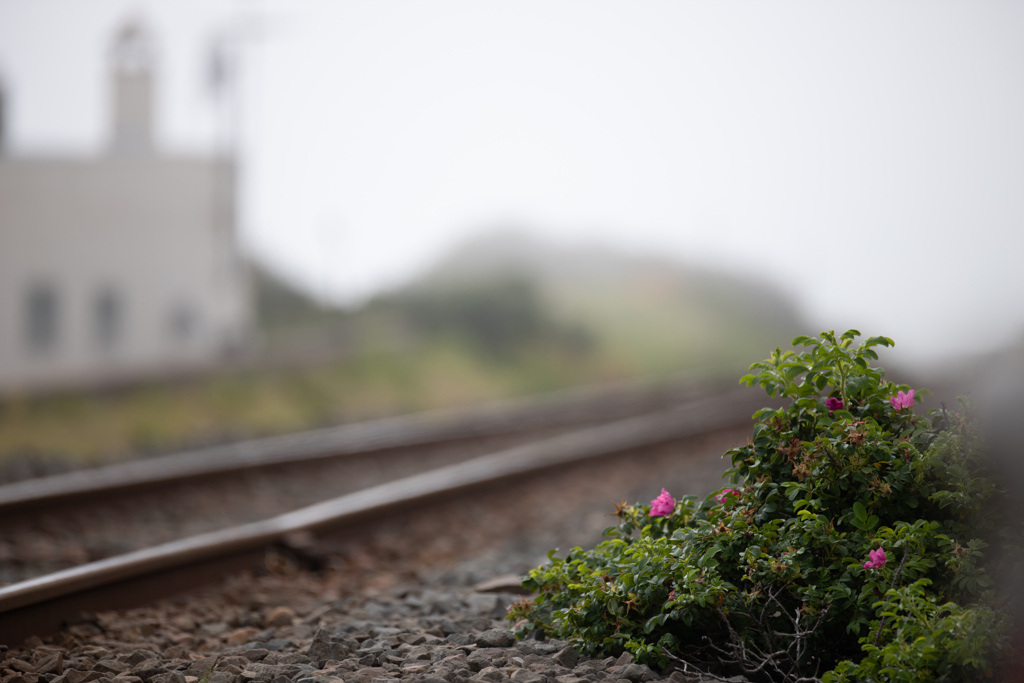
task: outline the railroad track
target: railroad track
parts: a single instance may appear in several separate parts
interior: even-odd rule
[[[508,486],[535,486],[565,474],[579,481],[602,467],[625,484],[649,455],[711,434],[728,432],[733,440],[750,429],[749,415],[766,402],[752,390],[711,393],[705,383],[645,390],[565,395],[535,403],[520,402],[501,408],[407,418],[215,449],[180,456],[175,463],[132,464],[108,480],[114,488],[104,490],[101,475],[84,472],[50,481],[26,482],[0,490],[0,514],[13,519],[29,519],[53,508],[72,508],[112,496],[151,495],[162,486],[194,487],[211,477],[221,482],[240,473],[264,472],[278,479],[285,468],[343,460],[364,467],[400,453],[415,453],[462,444],[456,456],[424,470],[422,466],[392,480],[380,482],[274,516],[171,541],[43,575],[0,588],[0,643],[14,644],[31,635],[52,632],[80,612],[124,608],[187,589],[264,560],[268,547],[285,547],[297,552],[310,536],[348,534],[401,518],[423,520],[426,511],[489,495]]]
[[[691,401],[728,390],[733,384],[714,377],[680,378],[661,383],[635,383],[567,390],[537,397],[499,401],[468,409],[440,410],[203,448],[161,457],[0,485],[0,519],[20,512],[88,502],[118,494],[149,490],[170,484],[227,477],[245,471],[264,470],[348,457],[386,454],[397,450],[568,427],[622,418]]]
[[[570,391],[527,400],[509,401],[461,411],[440,411],[227,445],[0,487],[0,586],[165,542],[267,518],[394,479],[437,468],[597,422],[617,419],[685,402],[716,387],[713,382],[672,382],[656,385],[632,385]]]

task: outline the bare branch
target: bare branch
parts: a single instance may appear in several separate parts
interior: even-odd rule
[[[892,579],[890,586],[889,591],[893,590],[896,584],[897,579],[903,570],[909,554],[909,543],[906,543],[904,547],[904,552],[899,566]],[[873,646],[877,647],[882,631],[886,621],[886,617],[884,615],[881,620],[873,642]],[[891,599],[891,594],[887,594],[885,603],[887,606]]]

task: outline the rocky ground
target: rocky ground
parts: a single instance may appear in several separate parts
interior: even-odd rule
[[[670,679],[674,683],[711,680],[676,671],[655,671],[631,661],[628,655],[598,660],[578,659],[569,643],[530,639],[514,643],[504,616],[506,605],[522,597],[511,592],[480,592],[480,583],[522,573],[544,561],[548,549],[594,544],[611,521],[612,500],[648,501],[664,486],[675,494],[704,493],[721,486],[722,452],[746,438],[746,432],[733,430],[566,469],[543,478],[489,490],[470,500],[462,498],[347,531],[310,539],[299,554],[269,551],[262,567],[188,594],[137,609],[81,615],[59,633],[0,650],[0,683],[390,683],[399,681],[415,683],[641,683]]]
[[[530,639],[515,642],[503,617],[506,605],[521,597],[510,593],[477,592],[467,584],[482,568],[471,566],[392,584],[390,579],[364,572],[359,592],[351,592],[353,575],[335,569],[317,576],[278,562],[273,574],[236,577],[219,586],[136,610],[86,615],[52,639],[33,638],[19,647],[0,653],[0,679],[5,683],[394,683],[405,680],[414,683],[641,683],[666,679],[676,683],[705,680],[673,671],[659,672],[633,662],[628,654],[599,660],[578,658],[569,642]]]

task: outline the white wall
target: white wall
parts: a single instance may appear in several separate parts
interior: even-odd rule
[[[250,308],[246,280],[233,235],[232,168],[227,162],[193,159],[130,156],[84,160],[0,160],[0,392],[88,383],[200,366],[214,362],[231,346],[239,344],[249,323]],[[58,304],[56,341],[50,349],[32,349],[26,328],[28,292],[34,283],[48,283],[56,293]],[[105,349],[96,332],[96,300],[104,287],[116,292],[121,303],[121,324],[117,340]],[[175,332],[175,311],[189,311],[193,323],[188,333]]]

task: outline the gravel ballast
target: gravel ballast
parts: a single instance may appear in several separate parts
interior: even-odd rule
[[[664,485],[676,495],[707,492],[721,486],[722,452],[748,438],[746,430],[732,430],[567,468],[544,477],[482,492],[478,498],[453,500],[349,530],[312,538],[295,553],[269,550],[261,567],[180,596],[135,609],[81,615],[56,634],[0,650],[0,683],[390,683],[398,681],[413,683],[645,683],[655,681],[745,680],[741,678],[703,678],[677,671],[656,671],[631,661],[629,654],[598,660],[578,658],[569,643],[534,639],[513,642],[504,616],[506,606],[523,598],[512,592],[480,592],[480,582],[523,573],[544,561],[547,549],[592,545],[611,521],[612,500],[650,500]]]
[[[86,615],[48,642],[34,637],[20,647],[0,653],[0,680],[7,683],[390,683],[404,680],[413,683],[598,683],[643,683],[665,679],[677,683],[706,680],[678,672],[659,672],[632,662],[629,654],[599,660],[579,658],[569,643],[551,640],[514,640],[503,617],[506,605],[522,597],[507,593],[480,593],[461,583],[458,571],[393,586],[369,584],[359,596],[338,597],[347,578],[334,571],[318,577],[308,573],[287,571],[258,577],[243,577],[173,600],[125,612]],[[463,578],[473,570],[462,569]]]

